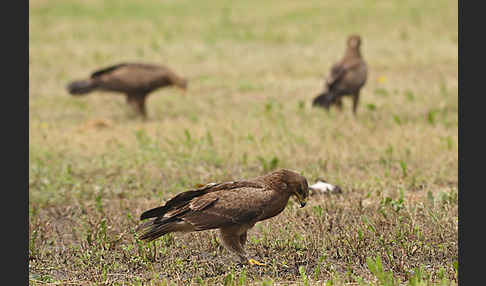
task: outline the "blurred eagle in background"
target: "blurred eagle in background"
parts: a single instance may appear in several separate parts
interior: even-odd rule
[[[358,35],[350,35],[347,40],[347,47],[343,58],[332,66],[330,73],[325,82],[324,90],[313,100],[313,106],[325,107],[328,111],[331,105],[336,105],[341,111],[342,107],[342,96],[352,96],[353,102],[353,112],[356,116],[357,108],[359,103],[360,91],[365,84],[367,79],[367,65],[361,54],[361,37]]]
[[[88,79],[73,81],[67,85],[67,89],[70,94],[75,96],[84,95],[96,90],[121,93],[126,95],[127,103],[134,107],[138,114],[145,118],[147,117],[146,104],[146,99],[150,93],[162,87],[175,86],[185,90],[187,89],[188,81],[183,77],[177,74],[166,66],[142,63],[122,63],[104,68],[94,72]]]

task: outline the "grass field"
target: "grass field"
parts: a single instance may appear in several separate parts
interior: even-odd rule
[[[261,285],[405,285],[457,284],[458,236],[458,36],[457,2],[447,1],[376,1],[372,0],[328,1],[222,1],[156,1],[30,0],[29,11],[29,284],[184,285],[188,284]],[[301,171],[312,184],[319,176],[342,187],[343,194],[313,196],[306,208],[299,208],[292,199],[281,215],[257,224],[249,233],[248,253],[268,266],[250,267],[234,264],[235,259],[222,247],[216,231],[169,235],[153,243],[140,242],[134,232],[141,212],[164,203],[172,195],[203,183],[253,177],[281,167]],[[97,92],[82,98],[70,97],[64,87],[69,81],[87,77],[95,69],[127,60],[165,64],[190,79],[186,95],[174,88],[162,89],[148,97],[148,121],[137,119],[121,95]],[[351,113],[351,101],[345,98],[343,112],[311,108],[311,100],[321,89],[329,67],[343,55],[346,36],[358,32],[363,38],[362,52],[370,70],[356,118]]]

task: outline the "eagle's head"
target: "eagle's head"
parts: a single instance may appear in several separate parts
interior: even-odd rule
[[[347,45],[349,48],[358,49],[361,45],[361,37],[359,35],[355,34],[354,35],[350,35],[347,40]]]
[[[304,179],[302,180],[301,180],[299,185],[295,187],[294,194],[302,207],[304,207],[306,205],[309,195],[309,189],[307,181],[305,178],[306,177],[300,176]]]
[[[182,78],[177,78],[177,82],[176,80],[175,85],[179,88],[185,93],[187,91],[188,85],[188,79],[181,77]]]
[[[300,174],[294,171],[286,169],[280,169],[270,173],[265,176],[265,180],[277,189],[288,192],[292,195],[294,195],[302,207],[306,205],[309,195],[309,190],[308,183],[306,178]]]

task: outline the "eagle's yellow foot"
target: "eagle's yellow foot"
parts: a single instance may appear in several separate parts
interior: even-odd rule
[[[248,262],[251,266],[252,265],[265,266],[266,264],[259,262],[253,259],[249,259]]]

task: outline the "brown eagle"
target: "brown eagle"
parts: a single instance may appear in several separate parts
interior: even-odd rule
[[[293,171],[285,169],[280,169],[252,179],[208,184],[200,188],[180,193],[168,201],[164,205],[144,212],[141,216],[140,220],[154,218],[138,226],[137,231],[142,233],[140,239],[150,241],[158,238],[165,234],[173,232],[189,232],[216,229],[220,229],[221,240],[226,249],[237,255],[242,263],[265,265],[255,260],[248,258],[244,248],[247,238],[247,231],[259,221],[265,220],[275,216],[283,211],[292,195],[296,197],[302,208],[306,204],[309,193],[308,184],[305,177]]]
[[[342,102],[341,100],[343,96],[351,95],[353,99],[353,112],[356,116],[356,113],[359,102],[360,91],[366,82],[367,78],[367,67],[366,63],[362,57],[360,49],[361,43],[361,37],[358,35],[350,35],[347,40],[347,48],[343,58],[332,66],[329,77],[326,80],[324,89],[313,101],[313,106],[320,106],[329,110],[331,105],[336,105],[341,111],[342,107]]]
[[[66,86],[68,91],[72,96],[85,95],[93,91],[97,90],[122,93],[126,95],[127,103],[133,106],[139,114],[146,118],[147,114],[145,104],[147,96],[156,89],[173,85],[185,90],[188,83],[186,79],[180,76],[165,66],[142,63],[122,63],[98,70],[91,74],[90,78],[83,80],[73,81]]]

